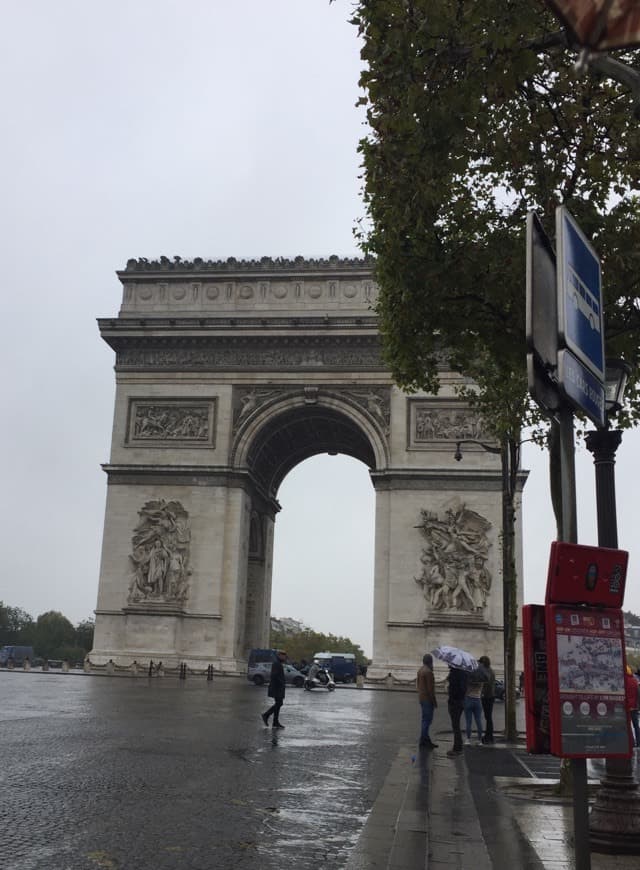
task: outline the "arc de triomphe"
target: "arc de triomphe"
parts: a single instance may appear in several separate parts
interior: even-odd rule
[[[382,360],[375,313],[376,289],[368,262],[333,257],[323,260],[204,261],[130,260],[118,276],[124,288],[119,316],[98,320],[102,338],[115,350],[116,392],[111,455],[106,469],[108,488],[92,662],[126,664],[151,660],[244,672],[248,649],[268,645],[274,532],[280,483],[294,466],[316,453],[344,453],[367,464],[376,495],[373,662],[370,674],[413,675],[425,651],[445,642],[490,655],[499,670],[502,659],[501,492],[499,457],[466,443],[463,462],[454,461],[455,443],[461,439],[487,440],[476,417],[454,392],[461,379],[443,367],[439,395],[407,395],[394,386]],[[521,534],[517,529],[517,562],[521,578]]]

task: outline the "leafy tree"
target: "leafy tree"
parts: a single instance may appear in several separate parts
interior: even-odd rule
[[[378,308],[386,358],[397,383],[406,389],[437,393],[443,353],[450,367],[475,384],[464,389],[501,445],[503,465],[510,468],[503,546],[506,550],[503,580],[511,591],[506,623],[512,626],[507,685],[510,694],[508,735],[515,735],[515,658],[516,590],[513,548],[515,475],[522,429],[539,417],[527,397],[525,354],[524,236],[527,210],[536,208],[551,235],[556,205],[567,204],[599,252],[603,263],[607,355],[622,356],[633,365],[628,407],[618,424],[629,426],[640,413],[638,329],[640,318],[637,289],[640,242],[640,201],[633,193],[640,181],[640,128],[632,115],[632,101],[625,87],[594,73],[577,79],[573,71],[574,58],[544,5],[523,0],[460,0],[359,0],[353,19],[364,41],[362,56],[367,65],[361,77],[371,134],[360,143],[364,166],[367,222],[360,238],[365,253],[373,255],[380,294]]]
[[[79,622],[75,629],[75,645],[83,650],[83,654],[80,658],[84,658],[84,655],[91,650],[93,646],[93,642],[95,625],[95,621],[91,619],[86,619]]]
[[[35,624],[32,616],[24,610],[20,608],[8,606],[0,602],[0,645],[14,644],[27,645],[32,645],[35,633]]]
[[[56,611],[49,611],[37,617],[36,626],[36,639],[35,646],[37,654],[44,658],[60,658],[60,651],[65,647],[74,647],[76,634],[73,624],[61,613]]]
[[[356,664],[367,664],[368,661],[359,645],[353,643],[350,639],[308,630],[294,633],[272,630],[270,636],[271,647],[277,649],[286,649],[290,660],[295,662],[310,661],[315,653],[324,651],[353,653],[356,657]]]

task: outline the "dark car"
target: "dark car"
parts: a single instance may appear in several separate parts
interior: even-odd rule
[[[495,698],[498,700],[504,701],[505,695],[505,687],[503,679],[496,679],[495,684]],[[520,690],[516,687],[516,698],[519,698],[521,694]]]

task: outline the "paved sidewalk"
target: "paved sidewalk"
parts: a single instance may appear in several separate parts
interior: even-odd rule
[[[451,759],[446,756],[449,740],[441,734],[439,748],[433,752],[419,751],[407,745],[400,749],[344,870],[506,870],[575,870],[572,802],[553,796],[552,781],[539,778],[492,776],[492,768],[500,769],[506,755],[516,748],[497,743],[495,747],[466,747],[462,756]],[[591,870],[639,870],[640,856],[606,855],[593,852],[591,856]],[[481,780],[478,770],[484,770]]]

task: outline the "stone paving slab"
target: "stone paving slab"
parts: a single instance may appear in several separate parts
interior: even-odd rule
[[[445,867],[460,870],[492,870],[492,864],[482,834],[472,795],[468,783],[464,755],[451,759],[441,752],[433,755],[433,773],[431,783],[427,858],[426,867],[430,870],[438,870]]]

